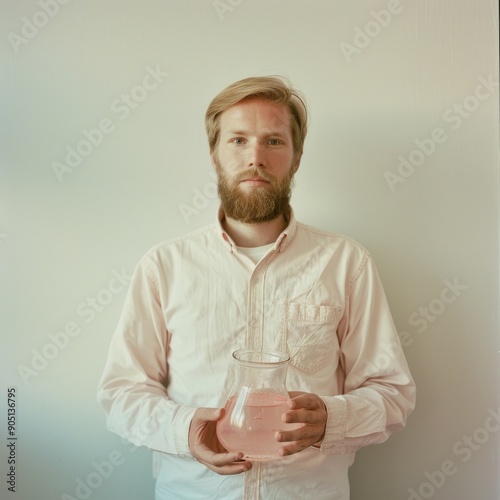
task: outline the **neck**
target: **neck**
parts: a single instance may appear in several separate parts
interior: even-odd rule
[[[270,221],[257,223],[244,223],[225,217],[222,223],[224,228],[237,246],[244,247],[257,247],[266,245],[275,242],[282,231],[286,228],[288,223],[284,215],[280,215],[279,217]]]

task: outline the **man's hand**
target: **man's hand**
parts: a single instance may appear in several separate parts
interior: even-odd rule
[[[216,423],[224,416],[224,409],[199,408],[196,411],[191,422],[189,432],[188,442],[191,453],[198,461],[213,471],[223,475],[228,475],[237,474],[248,471],[252,466],[251,462],[243,461],[243,453],[239,452],[227,452],[219,441],[216,434]]]
[[[326,406],[321,398],[315,394],[296,391],[289,393],[291,400],[289,404],[291,409],[282,416],[282,420],[287,423],[300,423],[304,424],[301,428],[290,431],[278,431],[275,437],[280,442],[288,442],[280,450],[280,456],[287,456],[299,452],[310,446],[320,443],[324,437],[327,419],[328,416]]]

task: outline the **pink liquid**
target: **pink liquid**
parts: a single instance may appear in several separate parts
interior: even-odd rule
[[[282,395],[270,393],[250,393],[245,399],[240,392],[239,400],[237,395],[230,398],[225,407],[226,413],[222,420],[217,423],[217,435],[222,445],[229,451],[240,451],[244,453],[245,458],[255,460],[267,460],[279,458],[278,452],[283,444],[276,441],[275,434],[277,430],[291,430],[299,428],[303,424],[286,424],[281,419],[281,415],[289,410],[287,403],[288,399]]]

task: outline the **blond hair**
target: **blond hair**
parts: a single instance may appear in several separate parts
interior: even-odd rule
[[[252,77],[240,80],[230,85],[218,94],[210,103],[205,116],[205,125],[211,152],[215,151],[219,139],[221,114],[232,106],[244,100],[253,99],[262,99],[272,102],[285,104],[289,109],[291,121],[291,130],[295,157],[300,157],[307,131],[307,110],[304,98],[282,77],[266,76],[264,77]]]

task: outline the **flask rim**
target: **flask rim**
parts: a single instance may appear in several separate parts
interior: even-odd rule
[[[238,363],[247,366],[266,368],[275,368],[279,366],[287,365],[290,359],[288,354],[278,351],[271,351],[249,348],[245,348],[234,351],[232,354],[233,359]]]

